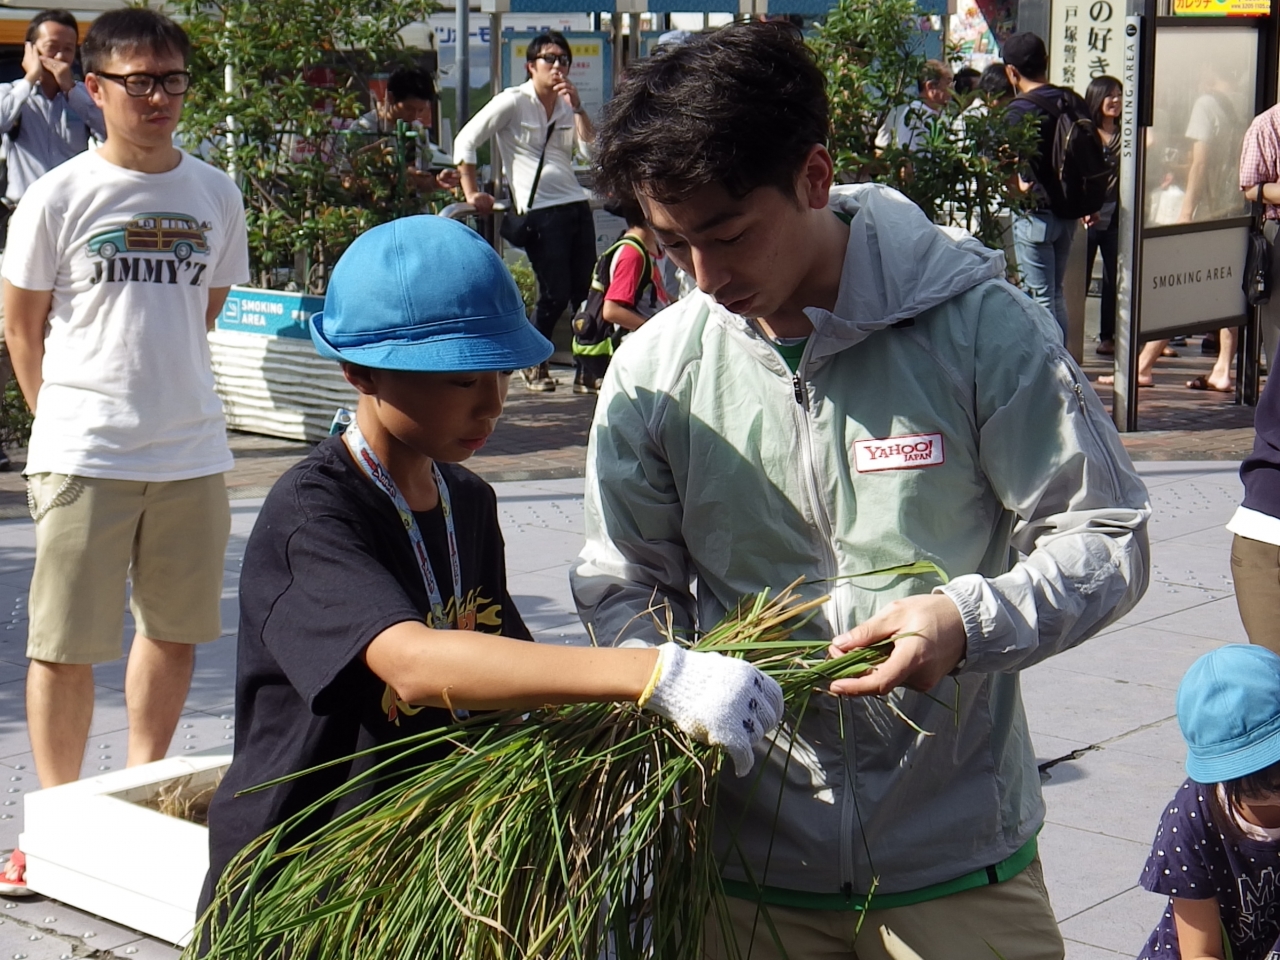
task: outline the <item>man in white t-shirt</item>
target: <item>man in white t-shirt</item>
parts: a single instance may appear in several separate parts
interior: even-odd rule
[[[129,766],[160,759],[166,753],[189,689],[195,646],[220,634],[219,604],[230,515],[223,474],[233,463],[213,382],[206,334],[232,285],[249,279],[245,219],[240,192],[226,175],[171,145],[188,85],[188,38],[174,22],[148,9],[119,9],[97,19],[82,47],[87,89],[104,114],[108,137],[103,149],[77,156],[31,185],[15,212],[2,270],[9,343],[18,381],[35,416],[26,471],[36,533],[36,562],[31,586],[27,689],[28,728],[42,788],[79,777],[93,710],[93,665],[121,656],[126,578],[132,585],[131,608],[137,625],[125,677]],[[15,852],[0,883],[0,894],[23,890],[22,854]]]

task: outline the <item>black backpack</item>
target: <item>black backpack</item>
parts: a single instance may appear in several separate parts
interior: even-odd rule
[[[635,238],[624,235],[608,248],[597,260],[588,297],[575,314],[571,322],[574,339],[582,346],[593,346],[602,343],[613,335],[613,324],[605,322],[603,318],[603,306],[611,278],[611,268],[615,253],[624,245],[631,246],[640,252],[644,259],[640,284],[637,290],[637,302],[647,286],[652,283],[652,260],[643,242]]]
[[[1061,98],[1036,96],[1043,87],[1023,94],[1018,99],[1027,101],[1055,120],[1053,140],[1048,157],[1057,182],[1041,184],[1048,195],[1050,211],[1064,219],[1078,219],[1098,212],[1105,202],[1108,182],[1112,172],[1094,122],[1083,99],[1073,91],[1062,88],[1051,88],[1067,95]]]

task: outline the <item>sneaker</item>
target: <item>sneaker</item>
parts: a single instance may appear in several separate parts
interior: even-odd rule
[[[26,862],[24,856],[20,850],[15,849],[11,853],[8,862],[0,873],[0,896],[15,897],[29,896],[33,893],[27,885],[25,877]]]
[[[573,393],[577,395],[590,395],[598,393],[598,387],[589,384],[579,380],[575,380],[573,386]]]
[[[546,364],[522,369],[521,374],[525,387],[532,392],[549,392],[555,390],[555,382],[546,375]]]

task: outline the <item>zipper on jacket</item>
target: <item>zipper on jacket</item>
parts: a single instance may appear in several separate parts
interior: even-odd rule
[[[806,369],[813,341],[810,337],[792,380],[793,393],[797,404],[797,422],[801,451],[801,464],[812,512],[822,540],[826,568],[825,577],[834,578],[838,575],[838,563],[833,545],[834,537],[833,527],[821,496],[816,475],[808,393],[801,372]],[[853,891],[853,831],[850,821],[856,814],[856,803],[852,795],[854,775],[848,768],[849,761],[847,747],[843,751],[847,786],[842,803],[839,843],[839,868],[842,890]],[[852,712],[845,714],[846,704],[840,703],[837,708],[852,723]],[[838,612],[833,590],[833,599],[828,601],[832,614]],[[846,722],[842,719],[842,729]]]

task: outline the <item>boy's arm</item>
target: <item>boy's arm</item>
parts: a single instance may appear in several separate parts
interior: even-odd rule
[[[37,400],[42,384],[42,363],[45,349],[44,338],[52,301],[52,290],[29,290],[14,286],[7,280],[3,280],[5,338],[17,380],[30,410],[35,414]]]
[[[654,671],[657,655],[654,648],[617,650],[530,643],[501,636],[464,631],[432,629],[417,621],[400,622],[378,634],[365,650],[365,661],[371,670],[394,689],[403,701],[413,704],[479,710],[506,709],[532,709],[548,704],[596,701],[637,701]]]
[[[637,311],[618,301],[605,299],[602,310],[602,317],[606,322],[615,324],[629,331],[637,330],[647,319]]]
[[[1216,899],[1192,900],[1175,897],[1172,899],[1174,920],[1181,960],[1224,960],[1222,930],[1218,903]]]
[[[535,709],[546,705],[627,700],[668,719],[695,740],[724,748],[732,758],[738,776],[745,776],[754,764],[753,748],[781,719],[784,707],[781,687],[745,661],[715,653],[693,652],[674,642],[658,648],[618,649],[545,645],[466,631],[434,630],[415,620],[385,628],[364,651],[366,665],[407,703],[455,709]]]

